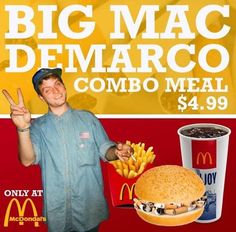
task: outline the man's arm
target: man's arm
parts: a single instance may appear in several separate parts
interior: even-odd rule
[[[92,116],[93,133],[94,135],[97,146],[103,159],[105,158],[106,160],[110,161],[118,159],[125,161],[133,154],[133,150],[132,147],[127,144],[119,143],[115,143],[110,141],[102,125],[98,119],[92,114],[88,114]]]
[[[29,128],[25,131],[19,131],[18,129],[19,147],[18,146],[19,154],[19,158],[21,162],[24,166],[29,166],[33,164],[35,160],[35,156],[34,152],[33,147],[30,136],[30,130]]]
[[[24,102],[23,96],[20,89],[17,89],[18,99],[18,104],[16,104],[10,95],[6,90],[3,90],[3,93],[10,105],[11,115],[12,120],[16,127],[18,132],[19,144],[19,158],[21,162],[24,166],[28,166],[32,164],[35,160],[35,156],[30,136],[30,127],[31,115],[28,109],[25,107]]]

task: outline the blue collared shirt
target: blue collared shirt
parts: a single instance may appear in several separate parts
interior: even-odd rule
[[[44,213],[47,219],[49,231],[54,232],[61,232],[73,230],[86,231],[97,225],[108,216],[107,205],[103,193],[103,184],[100,163],[100,158],[104,160],[107,149],[114,145],[114,142],[110,141],[98,119],[92,113],[85,111],[74,110],[70,108],[63,115],[57,116],[50,112],[39,118],[34,121],[31,128],[31,139],[36,157],[35,164],[41,165],[42,178],[44,193]]]

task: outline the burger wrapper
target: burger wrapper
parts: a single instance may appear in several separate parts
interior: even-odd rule
[[[107,168],[108,180],[112,204],[115,207],[133,207],[133,199],[136,197],[134,192],[135,184],[140,175],[149,169],[155,166],[154,165],[154,164],[149,163],[146,167],[142,173],[134,178],[129,179],[122,176],[117,173],[113,165],[108,163],[106,164]]]

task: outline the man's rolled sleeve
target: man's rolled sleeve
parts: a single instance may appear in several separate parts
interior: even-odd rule
[[[99,151],[99,154],[102,160],[107,161],[106,157],[105,157],[107,150],[111,147],[116,145],[116,143],[110,140],[109,139],[102,125],[98,119],[93,115],[93,119],[92,117],[93,123],[93,132],[95,141]]]
[[[41,141],[39,133],[41,133],[33,126],[32,125],[30,132],[31,141],[33,148],[35,156],[35,159],[34,164],[38,164],[41,160],[42,157],[41,156],[40,141]]]
[[[101,155],[101,157],[104,161],[108,161],[106,158],[105,153],[106,155],[107,150],[111,147],[115,146],[116,144],[114,142],[110,141],[107,141],[101,145],[100,146],[99,151]]]
[[[41,159],[41,154],[39,149],[36,144],[32,143],[35,156],[35,162],[34,160],[33,164],[39,164],[39,163]]]

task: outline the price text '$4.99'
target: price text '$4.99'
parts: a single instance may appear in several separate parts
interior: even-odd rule
[[[189,98],[183,95],[182,93],[178,99],[178,110],[182,112],[183,112],[189,109],[196,111],[207,110],[211,111],[216,110],[220,110],[222,111],[227,109],[228,105],[228,101],[227,97],[223,96],[216,97],[214,96],[208,96],[206,99],[204,104],[203,105],[199,105],[197,96],[194,96],[189,99],[187,99]]]

